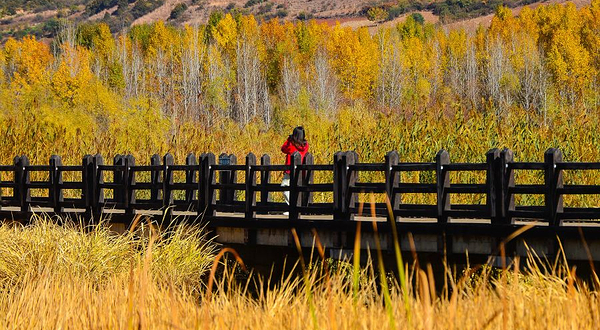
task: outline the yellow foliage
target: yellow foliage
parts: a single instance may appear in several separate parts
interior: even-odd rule
[[[58,68],[51,78],[51,86],[53,91],[57,97],[72,106],[80,102],[80,97],[84,87],[88,85],[92,79],[92,75],[89,64],[89,55],[87,50],[79,46],[74,47],[65,43],[62,48],[62,57]]]
[[[214,27],[212,31],[212,35],[217,43],[227,54],[232,55],[234,54],[238,35],[237,23],[229,13],[227,13],[224,18],[220,20],[218,24]]]
[[[354,99],[367,98],[371,95],[376,73],[378,58],[377,46],[366,28],[362,28],[355,32],[348,28],[341,28],[338,23],[334,29],[328,43],[328,50],[331,56],[332,66],[336,70],[342,86],[342,90],[347,97]]]
[[[150,58],[154,57],[160,51],[165,52],[167,56],[171,53],[170,51],[174,48],[173,45],[177,43],[178,39],[177,35],[173,30],[166,26],[163,21],[160,20],[152,25],[152,31],[149,38],[147,51]]]
[[[595,75],[594,67],[590,65],[590,56],[586,49],[581,44],[578,36],[569,31],[563,30],[556,31],[548,55],[548,64],[554,75],[556,81],[559,86],[568,90],[568,92],[575,93],[579,95],[583,94],[585,89],[589,86],[591,79]]]
[[[15,67],[12,80],[13,84],[25,88],[38,83],[43,82],[47,79],[49,74],[48,67],[52,60],[52,56],[50,52],[49,48],[46,44],[36,40],[34,36],[26,36],[20,42],[10,37],[4,46],[5,58],[6,62]]]

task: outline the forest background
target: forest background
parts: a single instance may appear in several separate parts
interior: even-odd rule
[[[372,34],[365,28],[353,29],[308,22],[257,21],[253,16],[213,13],[207,25],[174,27],[161,22],[134,26],[124,33],[113,35],[106,24],[84,24],[76,26],[63,21],[58,35],[50,44],[28,36],[18,40],[9,38],[0,49],[0,163],[9,164],[16,154],[26,154],[33,163],[47,163],[50,154],[62,155],[64,163],[78,164],[84,154],[133,154],[139,163],[147,163],[151,154],[172,152],[180,163],[188,152],[234,153],[241,159],[249,152],[270,154],[276,164],[285,160],[278,149],[295,125],[304,125],[317,163],[330,163],[336,150],[356,150],[363,161],[380,161],[388,150],[398,150],[403,161],[431,161],[438,149],[447,148],[453,161],[483,161],[486,150],[495,147],[513,148],[517,159],[541,159],[546,147],[560,147],[569,161],[598,161],[600,139],[600,0],[595,0],[579,10],[573,4],[540,6],[535,9],[524,8],[516,18],[507,7],[498,7],[490,26],[470,33],[427,24],[411,16],[406,21]]]

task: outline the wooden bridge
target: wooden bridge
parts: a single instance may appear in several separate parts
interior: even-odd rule
[[[438,152],[433,162],[415,163],[401,162],[397,151],[388,152],[382,163],[361,163],[356,152],[336,152],[331,164],[314,164],[313,155],[307,154],[303,163],[299,154],[293,154],[291,165],[272,165],[268,155],[262,156],[259,163],[255,155],[249,154],[243,163],[238,164],[235,156],[222,154],[218,159],[212,154],[188,155],[185,165],[175,164],[172,155],[152,156],[149,165],[137,165],[132,155],[116,155],[112,165],[105,164],[101,155],[83,157],[81,165],[63,165],[59,156],[52,156],[48,165],[31,165],[25,156],[15,157],[13,165],[0,165],[0,213],[4,219],[28,219],[34,211],[76,217],[89,221],[109,216],[111,222],[128,224],[136,214],[146,214],[158,218],[206,222],[221,243],[240,246],[270,248],[295,246],[290,231],[293,227],[299,235],[303,247],[312,247],[315,231],[332,256],[352,249],[356,232],[360,226],[362,247],[373,247],[376,236],[381,242],[382,249],[392,251],[392,230],[398,231],[402,250],[407,251],[411,248],[420,253],[489,256],[497,251],[499,243],[527,224],[528,230],[505,246],[508,255],[526,255],[526,243],[540,255],[555,256],[561,244],[568,259],[600,261],[600,208],[566,207],[563,201],[564,195],[587,195],[597,202],[600,195],[600,185],[563,184],[563,174],[568,171],[600,173],[600,162],[590,163],[563,162],[560,149],[550,149],[545,152],[543,162],[515,162],[511,150],[492,149],[486,153],[486,161],[481,163],[451,163],[447,151]],[[522,184],[515,181],[515,174],[529,171],[543,172],[543,184]],[[451,172],[477,172],[486,182],[474,183],[451,182]],[[453,205],[450,197],[457,194],[478,194],[485,204]],[[517,195],[542,195],[543,203],[537,206],[515,205]],[[406,172],[428,173],[428,183],[402,182],[402,174]],[[406,204],[408,194],[431,194],[432,204]],[[290,170],[290,187],[284,187],[270,178],[273,173]],[[362,205],[357,198],[362,192],[379,195],[378,203]],[[370,183],[359,180],[361,172],[376,172],[382,180]],[[290,192],[290,205],[273,201],[273,196],[284,191]],[[318,171],[329,182],[316,184],[314,178]],[[315,201],[315,193],[327,196]]]

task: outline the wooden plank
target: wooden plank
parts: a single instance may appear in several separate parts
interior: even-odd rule
[[[437,200],[437,215],[439,223],[446,223],[448,219],[444,212],[445,210],[450,208],[450,200],[447,195],[446,190],[450,185],[450,181],[449,172],[444,170],[444,166],[450,163],[449,153],[445,150],[440,150],[436,156],[436,174],[437,182],[436,180]]]
[[[446,193],[461,194],[488,194],[488,184],[451,184],[449,187],[445,188]]]
[[[51,204],[54,208],[54,213],[60,213],[63,211],[62,206],[62,202],[64,201],[63,186],[62,188],[63,180],[62,173],[59,169],[59,166],[62,166],[62,162],[60,157],[56,155],[52,155],[50,158],[50,165],[51,169],[49,178],[52,184],[52,188],[48,196],[51,198]]]
[[[511,162],[507,165],[509,165],[509,169],[526,170],[545,170],[545,167],[546,168],[544,163],[536,162]]]
[[[343,182],[345,175],[345,169],[346,167],[343,159],[342,158],[343,152],[336,152],[333,157],[334,157],[333,162],[334,166],[333,173],[334,182],[333,183],[334,215],[339,218],[342,217],[343,207]]]
[[[557,194],[561,195],[564,194],[600,194],[600,186],[594,185],[563,185],[563,187],[561,188],[557,188]]]
[[[393,170],[393,167],[398,164],[400,159],[399,155],[397,151],[389,151],[385,156],[385,188],[390,205],[392,211],[397,208],[400,203],[402,198],[401,194],[397,194],[394,189],[399,186],[401,177],[399,172]]]
[[[351,186],[347,189],[349,189],[349,193],[386,193],[386,183],[357,183],[353,186]]]
[[[261,197],[259,204],[262,205],[267,205],[270,200],[270,193],[268,187],[270,185],[271,171],[265,170],[259,170],[261,179],[260,187]],[[261,166],[268,168],[271,164],[271,160],[269,155],[263,154],[261,157]]]
[[[489,168],[487,163],[452,163],[444,166],[445,170],[450,171],[485,171]]]
[[[261,160],[261,165],[253,165],[252,168],[253,171],[267,172],[282,171],[288,170],[290,168],[286,165],[271,165],[270,162],[270,156],[269,159],[269,164],[263,164]],[[269,156],[264,154],[261,158],[265,156]]]
[[[355,186],[358,180],[358,173],[355,171],[351,171],[350,167],[359,161],[357,152],[352,151],[346,151],[342,156],[342,162],[345,172],[344,171],[345,176],[342,182],[343,188],[342,192],[343,196],[342,209],[342,219],[347,220],[351,220],[351,215],[350,208],[355,208],[356,200],[356,194],[354,194],[350,188],[351,187]]]
[[[62,189],[85,189],[85,184],[82,182],[78,182],[64,181],[58,185]]]
[[[103,188],[101,186],[104,182],[104,173],[100,169],[104,161],[100,154],[96,154],[93,159],[92,167],[93,167],[92,179],[93,189],[94,194],[93,197],[92,211],[94,216],[98,219],[105,201]]]
[[[400,163],[394,166],[391,168],[395,171],[435,171],[436,169],[436,163]]]
[[[515,187],[514,174],[514,170],[510,169],[510,165],[513,161],[514,157],[513,153],[510,149],[504,148],[500,154],[500,168],[502,172],[500,178],[501,178],[499,194],[499,200],[500,204],[498,208],[500,212],[500,216],[503,224],[508,225],[513,224],[513,220],[509,215],[509,211],[515,209],[515,201],[514,196],[509,190]]]
[[[212,166],[214,170],[225,171],[244,171],[245,169],[245,165],[235,165],[237,164],[226,165],[216,164]],[[234,156],[232,157],[236,157],[234,155],[230,155],[229,157]]]
[[[332,191],[334,185],[328,184],[322,184],[318,186],[315,186],[314,181],[314,172],[310,166],[314,164],[314,157],[311,153],[307,153],[304,158],[303,164],[297,166],[297,170],[302,171],[302,175],[301,184],[297,188],[300,193],[302,197],[301,206],[306,207],[313,202],[313,192],[318,191]],[[300,167],[303,165],[308,165],[308,167]],[[323,189],[325,190],[319,190],[319,188]]]
[[[546,167],[544,176],[545,180],[545,202],[547,209],[547,214],[549,217],[549,222],[551,226],[560,226],[560,220],[556,215],[563,212],[563,196],[559,194],[557,190],[563,188],[563,179],[562,170],[556,168],[556,164],[562,161],[562,152],[557,148],[550,148],[545,152],[544,157]]]
[[[334,165],[330,164],[313,164],[305,163],[307,164],[302,164],[297,166],[297,169],[301,170],[320,171],[333,171]],[[305,156],[305,161],[309,154],[312,158],[312,154],[308,153]],[[313,163],[314,161],[314,156],[313,158]]]
[[[350,165],[349,168],[350,171],[385,171],[386,167],[384,163],[355,163],[357,164]]]
[[[513,187],[509,187],[508,189],[508,193],[511,194],[546,194],[546,185],[532,184],[524,184],[520,185],[514,185]]]
[[[305,187],[298,187],[299,192],[311,192],[309,193],[316,192],[332,192],[333,190],[333,184],[331,183],[316,184],[312,183]]]
[[[124,178],[123,178],[125,186],[124,201],[124,207],[128,213],[133,214],[133,210],[129,204],[135,203],[136,198],[135,191],[130,186],[135,185],[136,181],[135,172],[131,171],[130,167],[135,165],[135,159],[133,155],[129,154],[124,157],[126,169],[123,173]]]
[[[394,193],[437,193],[437,184],[413,183],[405,183],[403,182],[398,184],[398,186],[394,188]]]
[[[579,163],[571,162],[557,162],[556,165],[556,169],[563,170],[600,170],[600,162],[583,162]]]
[[[201,165],[202,171],[202,184],[203,192],[201,202],[202,200],[202,206],[198,209],[203,211],[203,216],[206,217],[214,216],[214,206],[216,203],[216,196],[213,188],[212,187],[216,182],[216,178],[214,174],[214,170],[212,168],[216,162],[216,158],[214,154],[210,153],[206,153],[204,157]]]
[[[173,184],[173,173],[170,167],[174,165],[174,160],[173,156],[168,152],[163,158],[163,190],[162,194],[163,198],[163,206],[168,214],[168,207],[173,203],[173,197],[171,185]]]
[[[184,187],[183,185],[183,189],[185,189],[185,199],[194,210],[196,206],[194,203],[196,196],[196,192],[198,189],[198,180],[197,173],[199,170],[199,168],[196,156],[192,152],[186,156],[186,167],[187,165],[186,174],[186,182]]]
[[[113,199],[119,208],[123,207],[125,200],[125,181],[124,172],[126,169],[125,160],[125,156],[120,154],[116,154],[113,159],[113,164],[114,166],[110,169],[113,173],[113,179],[112,186],[114,187],[113,192]],[[104,188],[108,188],[110,187],[105,185]]]
[[[501,199],[501,195],[502,190],[501,185],[501,178],[503,169],[501,167],[500,150],[496,148],[492,148],[486,154],[486,163],[487,167],[486,178],[486,188],[487,192],[486,201],[486,205],[491,221],[497,224],[501,224],[502,220],[499,216],[499,199]]]
[[[257,181],[256,172],[251,170],[251,166],[256,165],[257,160],[255,155],[253,153],[249,153],[246,157],[245,197],[245,215],[247,219],[253,219],[255,216],[254,208],[256,205],[256,197]]]
[[[297,170],[297,166],[301,164],[302,160],[300,153],[295,152],[291,155],[290,172],[290,194],[289,201],[290,205],[289,210],[289,218],[292,222],[298,219],[298,206],[301,206],[301,195],[297,188],[301,182],[301,171]]]

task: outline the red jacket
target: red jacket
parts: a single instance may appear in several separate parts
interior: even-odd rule
[[[302,161],[304,161],[304,158],[309,149],[309,145],[307,141],[304,146],[299,146],[297,147],[292,143],[290,138],[288,138],[286,142],[282,145],[281,150],[282,152],[286,154],[286,165],[290,165],[291,163],[291,156],[294,152],[298,151],[300,153]],[[284,172],[288,174],[291,172],[288,170]]]

